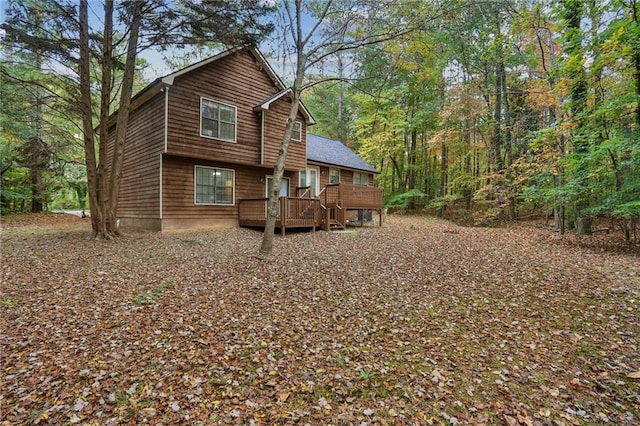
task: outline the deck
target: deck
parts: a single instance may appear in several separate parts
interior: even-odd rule
[[[347,211],[360,211],[362,219],[364,211],[371,210],[378,211],[380,217],[379,221],[381,225],[383,204],[383,192],[381,188],[344,184],[330,184],[324,187],[317,198],[305,197],[307,192],[303,191],[300,197],[280,197],[278,207],[276,219],[276,227],[280,229],[281,235],[285,234],[287,228],[310,228],[315,230],[318,226],[328,231],[334,228],[343,228],[347,225]],[[239,199],[239,226],[264,227],[266,223],[268,198],[256,198],[254,199]]]

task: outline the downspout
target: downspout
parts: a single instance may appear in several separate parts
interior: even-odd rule
[[[169,88],[168,86],[164,88],[165,99],[164,110],[164,134],[163,149],[160,154],[159,163],[160,161],[159,174],[160,172],[159,181],[159,217],[161,221],[163,218],[163,166],[162,168],[163,160],[163,154],[167,152],[168,140],[168,100]]]
[[[266,110],[262,110],[261,113],[261,147],[260,160],[260,164],[263,165],[264,163],[264,136],[265,118]]]
[[[165,94],[165,98],[164,119],[164,148],[163,153],[167,153],[168,139],[168,106],[169,102],[168,100],[169,88],[168,86],[164,88]]]

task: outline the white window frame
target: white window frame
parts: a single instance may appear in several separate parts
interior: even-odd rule
[[[303,187],[310,186],[312,185],[306,185],[302,186],[302,182],[301,181],[303,171],[305,174],[305,184],[308,180],[309,171],[313,169],[316,173],[316,179],[315,186],[313,189],[314,197],[317,197],[319,193],[320,189],[320,169],[317,167],[308,167],[305,169],[300,170],[299,175],[299,184],[298,182],[299,187]]]
[[[295,121],[293,130],[291,138],[294,141],[301,141],[302,139],[302,123],[299,121]],[[299,127],[298,138],[295,137],[296,133],[296,127]]]
[[[211,139],[218,140],[230,143],[236,143],[237,141],[238,120],[237,111],[237,107],[233,105],[214,99],[201,96],[200,99],[200,129],[199,127],[200,136],[206,138]],[[203,105],[204,101],[211,102],[220,105],[234,109],[234,133],[233,140],[223,138],[209,135],[203,134]],[[218,134],[220,134],[220,125],[218,125]],[[217,120],[220,122],[220,119]]]
[[[329,175],[328,180],[329,184],[339,184],[341,180],[341,174],[340,169],[334,168],[330,168],[329,171]],[[337,178],[338,178],[337,182],[331,182],[332,174],[333,171],[337,172]]]
[[[287,195],[288,194],[287,196],[290,196],[290,178],[288,177],[282,177],[281,184],[281,192],[284,185],[286,180]],[[267,199],[270,195],[268,189],[268,183],[270,179],[273,180],[273,175],[267,175],[265,181],[265,192]],[[281,196],[283,195],[279,195],[279,197]]]
[[[354,172],[353,175],[353,184],[357,186],[369,186],[369,175],[368,173]],[[359,183],[356,182],[356,175],[360,176],[364,176],[366,178],[366,182],[365,184]],[[362,178],[359,179],[362,180]]]
[[[235,170],[231,169],[216,167],[196,165],[194,167],[194,181],[193,179],[194,187],[194,205],[204,205],[227,206],[235,206]],[[197,169],[199,168],[212,170],[227,171],[232,172],[232,203],[210,203],[198,202],[197,197]]]

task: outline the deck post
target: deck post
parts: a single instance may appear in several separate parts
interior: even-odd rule
[[[325,208],[325,222],[324,227],[325,231],[329,232],[330,230],[330,208],[326,207],[328,208]]]
[[[286,221],[287,216],[286,207],[286,198],[288,197],[280,197],[280,207],[281,229],[281,235],[285,237]]]

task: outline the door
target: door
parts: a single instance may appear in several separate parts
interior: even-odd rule
[[[319,172],[318,168],[308,168],[300,172],[300,187],[305,187],[309,186],[311,190],[310,197],[317,197],[319,192]]]
[[[283,176],[281,183],[280,191],[279,194],[279,198],[284,196],[289,197],[289,178],[284,178]],[[268,198],[273,187],[273,176],[266,176],[266,197]],[[280,216],[280,202],[278,202],[277,207],[277,216]]]

